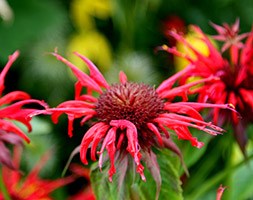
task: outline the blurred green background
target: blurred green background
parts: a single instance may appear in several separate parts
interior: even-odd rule
[[[196,0],[108,0],[45,0],[41,1],[35,0],[1,0],[0,13],[0,63],[2,68],[6,63],[8,56],[16,50],[20,50],[21,54],[6,77],[6,91],[21,90],[29,93],[33,98],[45,100],[52,107],[64,101],[74,99],[74,78],[65,66],[49,54],[57,48],[59,53],[65,56],[83,70],[87,70],[81,61],[74,57],[72,52],[77,51],[85,55],[93,61],[103,73],[110,83],[118,82],[118,71],[124,70],[131,81],[143,82],[157,86],[163,80],[175,72],[172,57],[164,52],[155,52],[155,47],[169,43],[169,39],[164,35],[165,24],[176,16],[180,19],[180,23],[186,28],[190,24],[195,24],[201,27],[206,34],[215,34],[209,22],[220,24],[225,22],[231,24],[239,17],[241,32],[248,32],[252,29],[253,15],[253,0],[212,0],[208,1]],[[181,143],[186,163],[189,167],[191,175],[187,183],[183,185],[185,199],[214,199],[216,191],[220,183],[226,184],[228,179],[230,184],[225,193],[224,199],[253,199],[253,169],[248,165],[236,165],[241,161],[242,157],[235,144],[231,135],[227,134],[221,137],[211,138],[201,136],[202,140],[206,142],[206,146],[201,150],[192,148],[188,143]],[[26,146],[23,165],[28,171],[47,149],[54,148],[54,153],[48,164],[43,170],[42,176],[49,178],[59,177],[73,149],[80,144],[81,139],[87,127],[80,127],[77,121],[73,138],[67,137],[67,117],[61,117],[59,124],[53,125],[48,116],[40,116],[33,120],[33,132],[29,134],[33,143]],[[55,199],[66,199],[68,195],[76,192],[70,184],[55,193]],[[72,162],[80,162],[77,155]],[[87,184],[78,182],[77,184]]]

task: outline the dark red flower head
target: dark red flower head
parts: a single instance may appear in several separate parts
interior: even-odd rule
[[[218,79],[214,81],[205,82],[203,86],[196,91],[199,93],[198,102],[208,102],[220,104],[232,104],[242,117],[241,120],[236,113],[237,112],[222,111],[218,108],[214,109],[213,116],[214,123],[224,124],[226,122],[231,122],[234,127],[235,136],[243,152],[245,152],[245,147],[247,140],[246,133],[245,133],[247,125],[253,121],[253,67],[253,36],[252,31],[249,35],[248,33],[246,41],[243,45],[239,45],[240,43],[234,43],[235,39],[238,42],[246,36],[245,34],[239,37],[236,36],[239,25],[238,19],[231,29],[227,24],[222,27],[214,26],[220,35],[219,39],[225,42],[225,46],[230,49],[228,56],[227,58],[217,49],[214,46],[206,34],[203,33],[199,27],[193,26],[194,30],[200,35],[209,50],[209,55],[205,56],[198,51],[188,42],[181,36],[176,33],[171,33],[178,41],[182,42],[191,49],[196,58],[192,59],[188,55],[180,53],[174,48],[163,47],[163,49],[175,55],[183,57],[191,63],[187,68],[192,68],[185,75],[183,80],[193,76],[201,77],[205,79],[211,76],[216,76]],[[237,37],[237,39],[233,38],[233,43],[226,43],[231,40],[232,37]]]
[[[24,132],[12,122],[9,120],[14,120],[23,123],[28,129],[29,132],[32,128],[30,122],[30,118],[27,118],[28,115],[37,110],[32,108],[21,108],[25,105],[30,104],[38,104],[46,108],[48,106],[42,101],[36,100],[30,98],[30,95],[22,91],[14,91],[3,95],[4,87],[4,80],[7,73],[13,63],[17,58],[20,52],[16,51],[11,55],[10,55],[7,63],[3,69],[0,74],[0,153],[0,163],[8,166],[13,169],[13,165],[11,163],[10,153],[4,144],[8,143],[18,145],[22,143],[21,138],[23,138],[26,142],[30,141]]]
[[[177,79],[183,75],[187,71],[182,71],[166,80],[156,89],[153,87],[143,83],[139,83],[129,82],[126,75],[120,71],[119,78],[120,82],[115,84],[109,85],[103,76],[92,62],[82,55],[74,53],[86,63],[90,71],[89,76],[81,71],[75,66],[57,53],[53,53],[56,58],[65,63],[72,71],[78,79],[75,89],[76,94],[74,100],[64,102],[55,108],[48,109],[43,112],[37,111],[33,115],[42,114],[51,114],[54,122],[57,122],[59,116],[64,113],[68,115],[69,125],[68,133],[72,137],[72,130],[73,120],[77,118],[82,118],[81,123],[91,119],[96,120],[91,127],[85,134],[81,142],[80,149],[80,153],[81,159],[84,164],[88,164],[87,155],[87,151],[90,147],[90,157],[94,162],[99,155],[99,167],[102,168],[103,162],[109,159],[111,164],[109,171],[109,180],[112,181],[112,177],[116,171],[115,163],[125,163],[124,167],[118,166],[121,170],[120,174],[124,177],[126,172],[130,157],[132,157],[137,171],[143,180],[145,180],[143,162],[153,163],[152,166],[159,172],[159,168],[156,159],[151,147],[164,148],[169,148],[180,156],[180,151],[172,141],[169,135],[177,135],[179,139],[189,140],[192,145],[199,148],[203,146],[203,143],[198,141],[189,131],[189,127],[199,129],[213,135],[219,134],[224,131],[210,122],[205,122],[196,109],[201,108],[208,107],[231,108],[227,105],[216,105],[197,103],[184,102],[171,103],[177,95],[187,101],[187,94],[191,92],[191,87],[207,81],[213,80],[213,77],[201,80],[175,88],[173,86]],[[161,180],[160,173],[154,175],[160,177],[156,179],[159,185]],[[83,86],[87,91],[87,93],[81,94]],[[96,99],[93,95],[94,91],[99,94]],[[103,153],[107,149],[107,154]]]

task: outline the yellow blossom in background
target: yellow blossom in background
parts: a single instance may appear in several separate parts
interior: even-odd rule
[[[194,31],[190,28],[189,27],[189,31],[184,37],[188,43],[192,45],[193,48],[203,55],[207,57],[209,56],[209,50],[207,46],[204,41],[203,43],[202,37],[204,37]],[[185,45],[181,42],[177,42],[176,47],[178,51],[183,53],[184,54],[185,54],[194,60],[196,59],[196,55],[194,53],[189,47]],[[183,70],[184,68],[190,64],[188,60],[181,57],[175,56],[174,59],[174,63],[176,72]],[[193,78],[188,78],[188,82],[190,82],[198,79],[200,78],[195,77]],[[216,46],[215,42],[211,39],[210,38],[211,42],[214,44],[215,48]]]
[[[67,52],[69,52],[68,57],[74,64],[83,70],[87,70],[83,61],[72,53],[72,52],[76,51],[88,57],[98,65],[102,71],[106,71],[108,70],[110,66],[112,61],[111,48],[106,38],[100,33],[95,30],[94,31],[90,31],[86,33],[81,33],[73,35],[73,36],[70,40],[69,44],[67,48]]]
[[[81,29],[85,30],[92,29],[96,29],[95,23],[94,21],[94,17],[104,20],[111,16],[112,10],[111,1],[109,0],[73,0],[71,4],[71,17],[76,28],[81,30]]]
[[[201,53],[205,56],[208,56],[209,54],[209,50],[206,44],[202,40],[201,35],[197,33],[190,29],[190,30],[185,36],[186,41],[190,43],[193,47],[195,49]],[[187,55],[194,60],[195,58],[196,60],[196,56],[192,50],[181,42],[178,42],[176,45],[177,50]],[[175,57],[174,60],[176,71],[180,71],[186,67],[188,64],[189,66],[189,61],[186,61],[188,60],[181,57]]]
[[[112,8],[111,1],[107,0],[73,0],[71,4],[71,16],[72,22],[76,29],[71,37],[67,46],[67,56],[70,61],[77,66],[83,70],[88,70],[85,66],[82,61],[72,54],[75,50],[82,54],[88,57],[95,63],[99,66],[102,71],[107,71],[110,67],[112,63],[112,49],[110,43],[104,35],[98,31],[96,27],[95,18],[102,20],[106,20],[110,17],[112,12]]]

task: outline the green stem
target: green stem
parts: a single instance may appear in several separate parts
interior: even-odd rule
[[[2,171],[1,169],[0,180],[0,190],[5,200],[11,200],[11,198],[4,183],[3,178]]]
[[[227,170],[223,172],[218,173],[217,175],[210,179],[201,186],[201,189],[197,190],[196,191],[196,192],[191,195],[186,198],[188,199],[196,199],[200,198],[203,194],[207,193],[213,186],[219,184],[222,179],[223,179],[229,174],[233,172],[244,164],[245,164],[245,160],[242,161],[236,165]],[[253,154],[249,156],[249,160],[253,158]]]
[[[233,166],[232,160],[233,156],[234,149],[234,145],[231,147],[231,142],[229,142],[230,144],[228,144],[227,149],[226,162],[225,171],[229,171],[231,167],[232,166]],[[225,177],[224,184],[225,185],[230,186],[232,182],[232,173],[230,173]],[[224,200],[228,199],[227,200],[231,199],[231,191],[233,190],[227,190],[225,194],[224,193],[223,198]]]

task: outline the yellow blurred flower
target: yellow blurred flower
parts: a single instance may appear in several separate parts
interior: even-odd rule
[[[106,19],[111,16],[112,8],[111,1],[109,0],[73,0],[71,4],[71,15],[73,22],[76,27],[76,28],[86,30],[96,28],[95,26],[94,17],[101,19]]]
[[[201,53],[205,56],[208,56],[209,54],[209,50],[206,44],[202,41],[201,37],[204,37],[199,34],[195,32],[192,30],[190,30],[185,36],[186,41],[190,43],[193,47],[195,49]],[[178,42],[176,45],[177,50],[187,55],[194,60],[196,57],[193,51],[188,47],[181,42]],[[176,71],[180,71],[186,67],[188,64],[189,66],[189,61],[181,57],[175,57],[174,60]]]
[[[67,56],[70,61],[77,66],[81,68],[81,70],[88,70],[85,66],[82,61],[72,54],[72,52],[76,51],[88,57],[95,63],[100,67],[101,71],[107,71],[111,65],[112,61],[112,49],[110,43],[104,35],[98,31],[96,26],[95,19],[96,18],[103,20],[105,20],[111,16],[112,10],[111,0],[73,0],[71,4],[71,16],[72,22],[76,29],[76,31],[71,37],[67,46]]]
[[[198,51],[198,52],[207,57],[209,56],[209,50],[205,42],[203,42],[202,38],[204,37],[189,28],[189,31],[184,37],[188,43],[192,45],[192,47]],[[181,42],[177,42],[176,47],[178,51],[184,54],[185,54],[194,60],[196,59],[196,55],[194,53],[189,47],[185,45]],[[176,56],[175,55],[174,60],[175,69],[177,72],[180,71],[190,64],[188,60],[184,58]],[[190,82],[195,80],[199,78],[194,77],[196,78],[190,78],[189,77],[188,82]],[[212,43],[216,46],[214,40],[210,39]]]
[[[80,33],[73,35],[71,39],[67,48],[67,53],[68,59],[82,70],[84,71],[88,69],[87,68],[82,60],[73,54],[72,52],[76,51],[92,60],[96,65],[100,66],[101,71],[107,71],[111,65],[112,59],[111,47],[106,38],[100,33],[95,30],[94,31],[90,31],[86,33]]]

